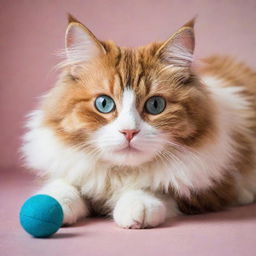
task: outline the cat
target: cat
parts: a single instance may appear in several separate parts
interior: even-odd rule
[[[74,17],[70,16],[66,34],[65,59],[59,64],[60,76],[56,84],[42,99],[37,109],[30,114],[26,126],[28,130],[23,137],[22,152],[25,164],[43,178],[45,183],[38,192],[50,195],[59,201],[64,211],[64,224],[70,225],[80,219],[95,213],[111,216],[120,227],[134,229],[155,227],[165,222],[167,218],[183,214],[193,214],[220,210],[226,207],[253,203],[256,195],[256,73],[244,64],[235,62],[230,56],[213,56],[202,60],[200,65],[193,65],[194,37],[194,19],[185,24],[164,42],[157,42],[135,49],[120,47],[111,41],[99,41],[93,33]]]

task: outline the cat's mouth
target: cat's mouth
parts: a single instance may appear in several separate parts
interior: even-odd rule
[[[119,149],[115,152],[122,153],[138,153],[142,151],[134,147],[129,144],[129,145],[121,149]]]

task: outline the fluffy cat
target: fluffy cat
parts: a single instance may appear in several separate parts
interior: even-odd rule
[[[192,64],[194,45],[193,21],[184,25],[166,41],[154,43],[136,49],[122,48],[109,41],[99,41],[87,28],[74,18],[70,16],[66,34],[65,60],[60,64],[61,74],[57,83],[43,98],[38,109],[30,114],[27,124],[28,132],[24,135],[22,150],[26,165],[45,178],[45,184],[39,192],[51,195],[59,201],[64,210],[64,224],[71,224],[93,212],[112,216],[117,224],[125,228],[142,228],[158,226],[168,218],[182,213],[191,214],[217,210],[230,206],[250,203],[254,201],[256,192],[256,73],[243,64],[236,62],[228,57],[215,56],[205,59],[202,64],[194,69]]]

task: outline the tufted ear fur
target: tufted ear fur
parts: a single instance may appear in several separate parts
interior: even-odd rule
[[[65,47],[66,59],[64,62],[64,66],[72,66],[77,65],[81,63],[85,63],[90,61],[96,57],[101,56],[99,55],[105,54],[105,50],[99,40],[94,36],[92,32],[76,19],[69,14],[69,22],[68,26],[66,30],[65,43]]]
[[[193,58],[193,54],[195,42],[194,35],[194,19],[184,25],[176,32],[166,41],[164,42],[157,52],[162,60],[168,65],[172,65],[185,68],[190,67]]]

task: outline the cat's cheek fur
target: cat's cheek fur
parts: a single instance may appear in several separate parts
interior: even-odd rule
[[[128,191],[123,194],[117,202],[113,212],[113,217],[116,223],[120,226],[124,228],[128,228],[135,229],[144,228],[155,227],[163,223],[167,216],[167,210],[163,202],[159,199],[155,197],[148,193],[141,190],[135,190],[133,191]]]

